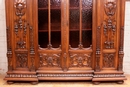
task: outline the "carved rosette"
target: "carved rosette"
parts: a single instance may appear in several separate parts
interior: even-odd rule
[[[14,29],[17,39],[16,46],[18,47],[15,49],[22,49],[26,48],[26,39],[27,25],[25,18],[26,14],[25,16],[26,8],[26,0],[15,0],[15,4],[14,4],[16,19],[15,17]]]
[[[17,68],[27,68],[27,63],[28,65],[27,61],[28,63],[28,58],[26,57],[28,57],[27,53],[16,53],[17,63],[16,64]]]
[[[60,55],[62,54],[44,54],[40,53],[40,67],[60,67]]]
[[[92,53],[84,54],[75,54],[71,53],[70,56],[70,68],[73,67],[80,67],[78,68],[85,67],[91,67],[91,57]]]
[[[116,23],[114,15],[115,15],[116,9],[116,2],[107,2],[105,5],[105,12],[108,17],[107,19],[106,17],[106,21],[105,19],[103,25],[104,27],[104,31],[105,39],[104,46],[105,44],[104,48],[109,49],[110,49],[114,48],[114,39],[116,31]]]
[[[103,57],[103,67],[106,68],[114,67],[114,64],[115,60],[114,62],[115,58],[114,60],[115,54],[111,54],[113,53],[109,54],[111,53],[107,54],[104,54]]]

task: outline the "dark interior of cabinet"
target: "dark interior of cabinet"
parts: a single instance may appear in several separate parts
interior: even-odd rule
[[[69,31],[70,29],[69,36],[69,43],[73,48],[77,48],[80,42],[79,43],[80,37],[80,28],[82,28],[82,43],[84,48],[89,47],[92,43],[92,0],[82,0],[82,3],[80,3],[80,0],[70,0],[69,3]],[[54,48],[60,47],[58,46],[61,45],[61,12],[61,0],[50,0],[50,10],[51,16],[50,14],[51,24],[51,43]],[[49,42],[49,35],[48,30],[49,26],[48,21],[49,16],[48,15],[49,12],[48,7],[48,0],[38,0],[38,31],[39,31],[38,35],[39,39],[38,37],[40,47],[46,48]],[[82,12],[80,15],[81,6],[82,4]],[[80,26],[80,21],[83,24],[81,25]],[[82,21],[79,20],[82,19]]]

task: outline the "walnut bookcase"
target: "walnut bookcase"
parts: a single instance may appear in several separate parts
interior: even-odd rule
[[[5,79],[8,83],[12,83],[15,81],[29,81],[33,84],[37,84],[39,80],[90,80],[96,84],[100,83],[102,81],[116,81],[121,84],[126,79],[123,72],[123,58],[124,54],[123,50],[124,32],[124,22],[125,0],[6,0],[6,15],[7,37],[7,47],[8,69]]]

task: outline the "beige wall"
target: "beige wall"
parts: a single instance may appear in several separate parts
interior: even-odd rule
[[[6,48],[7,50],[6,43],[6,31],[5,16],[5,0],[0,0],[0,73],[5,73],[7,70],[7,62],[6,51],[7,53]],[[125,23],[125,38],[124,49],[125,53],[124,60],[124,72],[128,74],[130,74],[130,58],[129,60],[130,56],[130,2],[126,2],[126,8]]]
[[[127,1],[126,4],[125,18],[125,31],[124,44],[124,53],[125,51],[124,60],[124,72],[128,74],[130,74],[130,1]]]

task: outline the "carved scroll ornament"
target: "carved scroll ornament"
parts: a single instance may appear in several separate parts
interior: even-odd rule
[[[91,53],[87,53],[89,54],[70,54],[70,59],[71,57],[70,62],[70,67],[91,67]]]
[[[114,62],[115,58],[114,60],[115,54],[104,54],[103,59],[103,64],[104,68],[107,68],[114,67],[114,64],[115,60]]]
[[[40,67],[60,67],[60,54],[44,54],[40,53]]]

